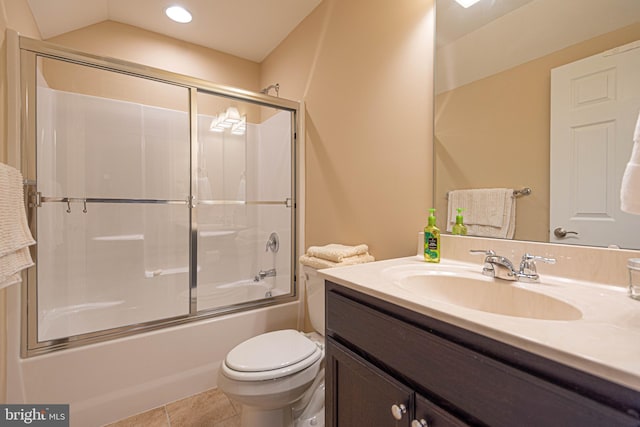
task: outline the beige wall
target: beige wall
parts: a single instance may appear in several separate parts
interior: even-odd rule
[[[96,55],[116,58],[202,79],[221,84],[255,90],[259,82],[259,64],[207,48],[113,21],[105,21],[49,39],[47,41]]]
[[[390,2],[383,0],[326,0],[301,25],[295,32],[264,61],[262,69],[263,84],[278,81],[281,85],[281,96],[305,100],[306,148],[306,246],[335,242],[347,244],[368,243],[375,258],[382,259],[415,254],[415,234],[424,227],[432,198],[432,112],[433,0],[406,0]]]
[[[26,0],[0,0],[0,58],[0,103],[1,107],[0,122],[0,162],[8,163],[7,150],[7,121],[8,101],[7,96],[8,88],[6,62],[6,30],[11,29],[33,38],[40,38],[39,33],[27,4]],[[7,349],[6,336],[7,338],[6,290],[0,290],[0,403],[4,403],[6,399],[6,369]]]
[[[532,188],[532,195],[518,198],[517,203],[516,229],[515,240],[548,241],[549,223],[549,164],[550,70],[555,67],[640,39],[640,24],[636,24],[567,48],[492,76],[441,94],[436,97],[436,128],[435,145],[436,207],[441,214],[438,219],[438,226],[445,226],[447,206],[446,192],[455,189],[487,187]]]

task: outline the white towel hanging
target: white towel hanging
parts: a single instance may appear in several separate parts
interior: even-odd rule
[[[463,208],[464,222],[468,230],[468,235],[513,239],[515,232],[515,203],[514,190],[506,188],[486,188],[482,189],[454,190],[449,192],[448,201],[447,231],[451,232],[457,213],[457,208]]]
[[[28,226],[24,205],[23,177],[21,173],[16,169],[0,162],[0,288],[19,282],[19,271],[34,264],[27,247],[35,243]]]
[[[640,116],[639,114],[633,138],[633,145],[631,157],[627,165],[623,176],[620,193],[621,201],[621,210],[628,213],[635,214],[640,214]]]

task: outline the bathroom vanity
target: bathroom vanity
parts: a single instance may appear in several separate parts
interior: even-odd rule
[[[528,329],[565,328],[572,320],[512,319],[507,316],[481,313],[475,319],[473,311],[451,305],[451,314],[447,314],[442,304],[434,301],[433,306],[397,287],[385,272],[402,267],[400,261],[380,262],[377,272],[374,265],[329,270],[325,273],[327,318],[326,337],[326,424],[336,427],[373,426],[455,426],[476,425],[499,426],[640,426],[640,389],[633,374],[626,385],[601,374],[610,371],[613,378],[626,377],[626,373],[604,366],[594,373],[579,362],[584,356],[564,355],[567,351],[549,352],[549,358],[528,335]],[[512,333],[522,324],[525,339]],[[582,320],[589,319],[589,309],[585,305]],[[469,311],[472,321],[458,315]],[[505,322],[507,333],[495,326]],[[640,347],[637,341],[629,344],[630,348]],[[412,268],[429,269],[416,263]]]

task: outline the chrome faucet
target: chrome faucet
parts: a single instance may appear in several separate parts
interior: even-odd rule
[[[276,275],[276,270],[277,269],[274,268],[267,270],[260,270],[258,274],[254,277],[254,282],[259,282],[259,281],[264,279],[267,277],[275,277]]]
[[[470,250],[470,253],[474,254],[479,253],[485,255],[484,263],[482,272],[484,275],[501,279],[514,281],[517,280],[517,272],[516,272],[512,262],[506,257],[497,255],[493,250]]]
[[[539,256],[535,256],[527,253],[524,254],[518,270],[516,270],[512,262],[506,257],[498,255],[492,250],[470,250],[470,253],[479,253],[485,255],[484,263],[482,272],[484,275],[510,281],[539,282],[539,276],[537,272],[535,261],[542,261],[553,265],[557,261],[553,258],[547,258]]]

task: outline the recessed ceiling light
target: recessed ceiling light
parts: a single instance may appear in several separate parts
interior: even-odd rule
[[[456,2],[465,8],[467,8],[475,4],[481,0],[455,0]]]
[[[192,18],[191,13],[184,8],[180,6],[171,6],[166,9],[165,12],[168,17],[174,21],[180,23],[187,23],[191,22]]]

